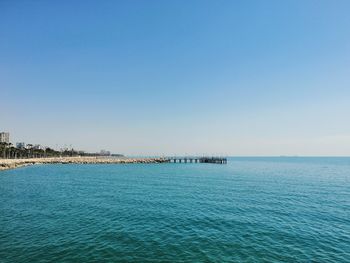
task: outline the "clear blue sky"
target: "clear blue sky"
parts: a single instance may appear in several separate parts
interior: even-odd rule
[[[350,155],[350,1],[297,1],[185,1],[0,1],[0,130],[10,131],[13,142],[20,141],[53,146],[72,145],[77,148],[92,151],[104,149],[127,154],[199,154],[252,155]]]

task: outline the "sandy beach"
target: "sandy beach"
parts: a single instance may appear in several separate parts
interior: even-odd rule
[[[102,157],[104,158],[98,157],[53,157],[51,158],[41,158],[19,159],[0,159],[0,171],[4,170],[13,169],[30,165],[39,164],[118,164],[139,163],[161,163],[168,162],[168,159],[164,158],[122,158]]]

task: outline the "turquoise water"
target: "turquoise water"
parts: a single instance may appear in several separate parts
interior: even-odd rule
[[[230,158],[228,165],[202,164],[153,164],[105,165],[44,165],[27,167],[0,173],[0,262],[292,262],[350,262],[350,158]]]

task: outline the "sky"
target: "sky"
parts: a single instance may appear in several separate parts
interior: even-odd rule
[[[283,155],[316,156],[350,156],[350,1],[337,0],[247,1],[214,0],[140,1],[16,1],[0,0],[0,131],[10,131],[11,141],[45,145],[57,148],[65,146],[87,151],[107,150],[128,155],[194,155],[201,154],[243,156],[278,156]]]

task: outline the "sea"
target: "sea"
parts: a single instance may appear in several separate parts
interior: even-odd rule
[[[38,165],[0,172],[0,263],[26,262],[230,262],[350,262],[350,158],[306,157],[231,157],[226,164],[175,163],[157,164],[128,164]]]

